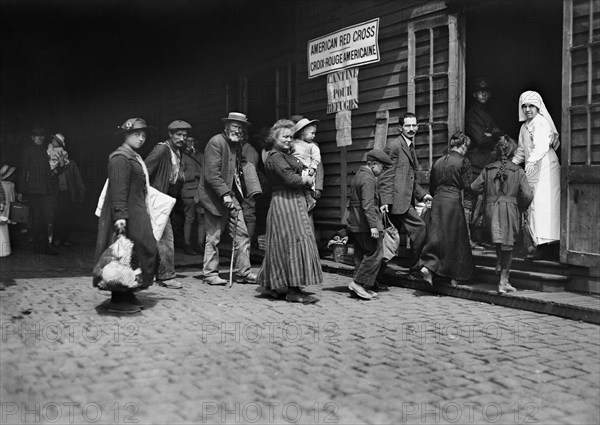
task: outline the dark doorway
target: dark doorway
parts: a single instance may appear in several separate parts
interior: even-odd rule
[[[466,91],[467,109],[473,100],[469,83],[476,78],[484,76],[494,80],[494,91],[488,107],[491,115],[501,129],[516,139],[521,124],[518,120],[518,100],[521,93],[527,90],[539,91],[560,133],[561,114],[563,1],[559,0],[530,1],[526,2],[509,0],[472,3],[470,8],[465,7],[463,13],[466,18],[466,80],[468,85]]]

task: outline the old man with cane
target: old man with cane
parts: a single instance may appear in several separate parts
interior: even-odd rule
[[[244,197],[244,191],[242,186],[243,176],[242,170],[246,164],[241,148],[243,132],[250,124],[244,114],[237,112],[230,112],[227,117],[221,119],[225,124],[224,131],[210,139],[205,149],[204,179],[198,187],[196,199],[205,210],[206,240],[202,274],[196,277],[211,285],[225,285],[229,282],[219,276],[219,251],[218,247],[223,230],[227,228],[232,240],[232,275],[237,283],[256,283],[256,275],[250,271],[250,242],[247,228],[240,205]]]

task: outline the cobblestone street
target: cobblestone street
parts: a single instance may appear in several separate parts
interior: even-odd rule
[[[172,290],[156,286],[138,295],[146,307],[141,314],[118,317],[105,310],[108,295],[91,288],[91,278],[84,268],[87,256],[61,256],[57,267],[42,261],[4,260],[1,299],[1,423],[208,423],[379,423],[556,423],[595,424],[600,416],[600,336],[598,326],[561,318],[396,287],[381,293],[378,300],[361,302],[348,296],[345,286],[349,278],[327,273],[323,287],[314,291],[322,300],[316,305],[297,305],[260,296],[254,285],[234,285],[233,289],[207,286],[196,279],[198,267],[178,267],[184,290]],[[11,264],[21,261],[21,271]]]

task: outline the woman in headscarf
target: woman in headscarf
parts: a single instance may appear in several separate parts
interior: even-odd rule
[[[517,151],[512,161],[518,165],[525,162],[525,170],[529,183],[533,189],[534,197],[528,211],[529,226],[536,246],[536,251],[534,258],[539,259],[544,256],[544,251],[548,252],[551,248],[551,244],[560,240],[560,165],[555,151],[560,145],[559,136],[553,121],[539,93],[532,91],[527,91],[521,94],[519,101],[519,121],[525,121],[520,130]]]
[[[450,152],[436,161],[433,166],[431,171],[429,191],[433,196],[431,215],[431,222],[427,230],[427,238],[420,258],[421,272],[428,283],[433,284],[432,273],[449,279],[452,286],[471,280],[474,267],[467,225],[462,204],[463,190],[470,190],[471,174],[471,168],[469,159],[465,157],[471,140],[461,132],[456,132],[450,140]]]
[[[145,119],[131,118],[122,125],[116,135],[121,136],[124,143],[109,155],[108,170],[108,184],[100,215],[95,257],[97,262],[114,239],[115,234],[125,234],[134,244],[134,256],[133,261],[141,270],[136,286],[131,288],[121,287],[104,288],[102,281],[95,277],[93,284],[100,289],[110,290],[112,294],[107,310],[117,313],[135,313],[141,311],[141,304],[133,292],[150,287],[153,283],[158,249],[146,203],[148,173],[143,160],[137,152],[145,143],[147,130],[154,129],[146,125]]]
[[[286,300],[290,302],[315,303],[318,299],[302,291],[301,286],[318,284],[322,282],[322,272],[319,255],[305,198],[303,194],[303,188],[313,185],[314,177],[302,174],[303,165],[291,152],[294,124],[291,120],[278,120],[270,130],[270,137],[274,142],[273,148],[269,151],[265,164],[266,173],[272,190],[272,199],[267,217],[266,249],[263,262],[257,276],[257,283],[263,287],[268,294],[275,296],[286,294]]]

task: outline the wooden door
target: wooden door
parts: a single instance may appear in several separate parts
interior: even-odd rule
[[[600,0],[564,0],[564,40],[562,124],[561,229],[561,261],[570,264],[590,267],[597,271],[600,267],[600,58]]]

